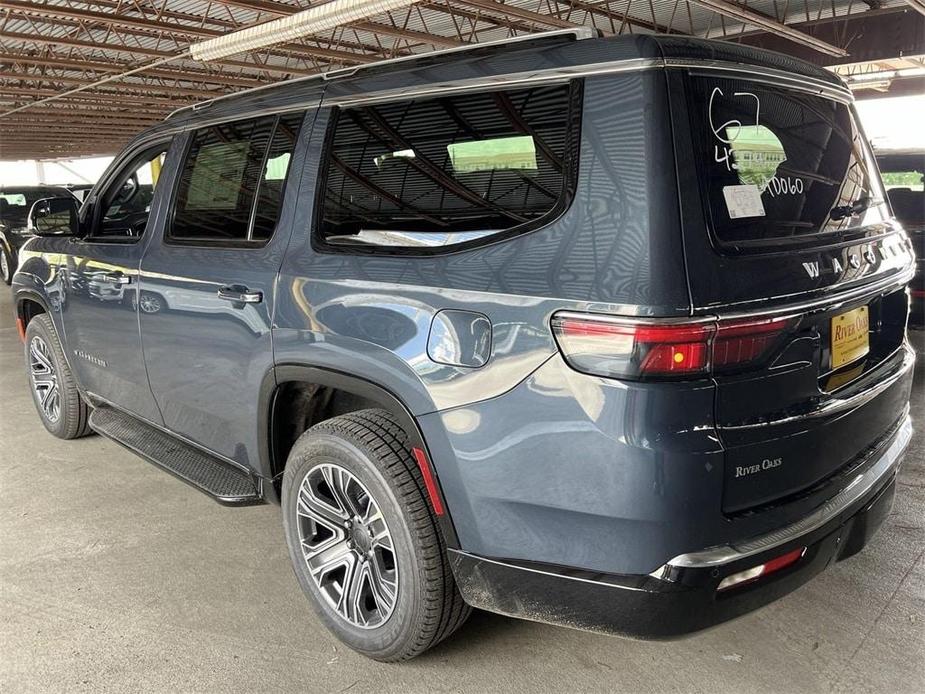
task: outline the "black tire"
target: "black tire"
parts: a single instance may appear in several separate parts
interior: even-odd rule
[[[4,247],[0,244],[0,281],[1,281],[8,286],[11,285],[15,270],[12,259]]]
[[[53,435],[62,439],[76,439],[91,433],[88,423],[90,409],[79,393],[74,379],[66,360],[52,321],[47,314],[40,314],[31,319],[26,328],[25,353],[27,372],[35,406],[45,428]],[[51,417],[43,407],[34,384],[31,350],[36,339],[47,348],[47,356],[53,367],[57,385],[59,405],[57,418]]]
[[[366,656],[384,662],[407,660],[419,655],[456,631],[469,616],[471,609],[463,600],[457,588],[447,559],[445,544],[427,498],[422,477],[413,457],[407,435],[391,415],[384,411],[370,409],[336,417],[314,426],[298,439],[289,455],[282,485],[283,523],[290,554],[299,583],[326,626],[346,645]],[[394,607],[384,623],[372,628],[360,628],[346,620],[325,600],[310,573],[302,549],[297,510],[302,481],[322,463],[336,465],[348,471],[365,487],[378,506],[391,534],[399,578]]]

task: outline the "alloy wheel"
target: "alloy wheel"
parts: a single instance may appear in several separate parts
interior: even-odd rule
[[[158,298],[143,294],[140,300],[140,305],[143,312],[151,314],[156,313],[161,310],[161,304]]]
[[[34,394],[47,420],[51,423],[57,422],[60,416],[60,396],[57,373],[48,345],[42,338],[36,335],[32,337],[29,345],[30,367],[30,373]]]
[[[0,278],[5,282],[9,282],[11,270],[9,260],[6,253],[2,250],[0,250]]]
[[[387,621],[396,605],[399,585],[398,566],[392,537],[378,504],[363,484],[351,473],[338,465],[326,463],[311,468],[301,483],[296,513],[300,543],[309,574],[326,602],[343,620],[356,627],[368,629],[380,626]]]

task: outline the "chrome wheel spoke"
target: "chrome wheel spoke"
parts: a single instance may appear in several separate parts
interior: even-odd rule
[[[384,517],[375,501],[360,481],[349,471],[337,465],[325,463],[310,470],[301,483],[296,510],[300,542],[308,572],[325,601],[342,618],[352,625],[363,628],[373,628],[382,624],[390,617],[397,601],[399,585],[398,570],[393,541]]]
[[[348,487],[353,479],[351,474],[342,468],[334,466],[325,466],[323,469],[324,478],[328,485],[332,494],[338,505],[346,515],[346,517],[352,517],[358,515],[355,502],[350,498]]]
[[[381,609],[386,609],[391,610],[397,595],[397,582],[394,576],[395,571],[385,571],[377,554],[375,554],[369,562],[370,570],[370,587],[377,604]]]
[[[45,373],[54,373],[54,367],[46,352],[41,348],[45,347],[43,342],[36,343],[33,339],[33,344],[30,348],[30,352],[32,359],[32,370],[34,374]]]
[[[46,389],[41,401],[42,407],[48,412],[57,394],[57,385],[53,385]]]
[[[345,585],[338,610],[348,621],[361,626],[366,626],[369,622],[364,614],[363,601],[363,588],[368,579],[368,568],[365,562],[355,561],[345,578]]]
[[[355,555],[345,539],[341,539],[326,544],[319,548],[308,547],[307,543],[303,542],[306,560],[310,573],[319,580],[323,580],[325,576],[333,570],[349,564],[355,563]]]
[[[371,537],[371,546],[374,548],[378,548],[390,551],[393,551],[392,540],[391,536],[388,531],[383,522],[382,529]]]
[[[36,335],[32,337],[29,346],[29,363],[33,392],[38,406],[47,419],[54,424],[60,416],[60,394],[55,366],[46,343],[42,338]]]
[[[333,531],[341,529],[348,516],[339,509],[320,499],[309,489],[303,485],[299,497],[297,512],[302,516],[307,517]]]

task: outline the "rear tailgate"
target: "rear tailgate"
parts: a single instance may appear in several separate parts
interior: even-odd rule
[[[904,288],[884,294],[878,293],[796,314],[793,329],[783,338],[766,371],[717,378],[716,417],[726,454],[723,508],[726,513],[734,513],[803,493],[820,490],[865,461],[865,453],[891,432],[905,411],[910,396],[912,358],[902,346],[907,301]],[[869,317],[869,352],[839,369],[832,369],[833,326],[843,314],[851,315],[865,307]]]
[[[717,369],[715,415],[726,454],[723,511],[733,515],[805,495],[830,496],[847,473],[864,464],[868,452],[889,435],[906,410],[911,387],[911,361],[903,342],[909,304],[905,285],[912,277],[913,257],[908,239],[892,218],[869,149],[846,98],[832,90],[796,88],[790,83],[697,69],[675,77],[674,108],[679,169],[696,172],[700,185],[680,189],[689,284],[695,313],[731,318],[785,317],[789,319],[760,365],[734,374]]]

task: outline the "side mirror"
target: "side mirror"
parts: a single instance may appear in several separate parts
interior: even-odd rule
[[[27,229],[37,236],[65,236],[76,235],[78,231],[78,217],[79,205],[74,197],[54,197],[37,200],[32,206],[28,216]]]

